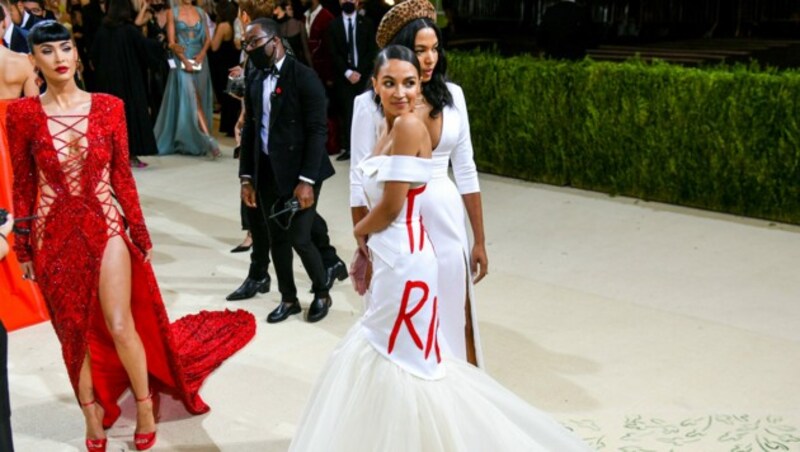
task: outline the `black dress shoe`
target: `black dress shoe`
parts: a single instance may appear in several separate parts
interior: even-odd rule
[[[333,285],[335,280],[343,281],[348,278],[349,274],[346,266],[343,261],[339,260],[340,261],[332,266],[327,268],[326,281],[326,288],[329,290]]]
[[[253,297],[258,293],[267,293],[270,289],[270,284],[271,280],[268,274],[264,279],[258,280],[247,277],[240,287],[226,297],[226,300],[231,301],[245,300]]]
[[[326,290],[330,290],[336,280],[342,281],[348,278],[349,276],[348,270],[346,266],[343,261],[339,260],[338,262],[331,266],[326,268],[326,279],[325,286]],[[310,293],[314,293],[314,288],[312,287],[309,291]]]
[[[268,323],[277,323],[282,321],[286,319],[290,316],[301,312],[301,308],[299,303],[296,299],[294,302],[281,302],[277,308],[275,309],[268,315],[267,320]]]
[[[338,161],[345,161],[350,159],[350,151],[344,151],[335,159]]]
[[[321,320],[327,316],[330,307],[332,303],[330,296],[321,297],[315,298],[309,307],[307,317],[307,321],[311,323]]]
[[[252,247],[252,244],[246,246],[241,244],[230,250],[231,253],[237,253],[249,251]]]

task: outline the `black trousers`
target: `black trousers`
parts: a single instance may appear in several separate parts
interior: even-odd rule
[[[0,452],[14,452],[10,419],[10,403],[7,369],[8,349],[7,351],[8,341],[7,332],[1,320],[0,323]]]
[[[340,139],[340,145],[343,150],[350,151],[351,141],[351,128],[353,113],[353,107],[355,98],[360,94],[364,92],[366,85],[364,81],[369,77],[362,75],[362,80],[356,84],[352,84],[345,80],[339,83],[333,88],[336,96],[337,111]]]
[[[259,281],[267,276],[270,262],[270,241],[264,214],[267,210],[263,212],[258,208],[249,208],[242,202],[241,207],[242,224],[243,230],[251,231],[253,245],[250,258],[251,262],[248,277]],[[311,239],[322,257],[323,264],[326,269],[333,266],[340,261],[335,248],[331,245],[326,221],[316,211],[311,228]]]
[[[312,231],[317,216],[316,209],[321,187],[321,180],[314,185],[315,203],[309,208],[296,212],[287,229],[283,229],[276,221],[268,218],[273,205],[277,205],[275,211],[282,210],[284,204],[292,195],[281,196],[274,178],[271,161],[268,156],[260,156],[257,192],[257,214],[251,218],[251,232],[254,242],[254,254],[263,262],[264,242],[270,248],[282,301],[292,302],[297,300],[297,290],[294,279],[293,266],[293,250],[298,254],[312,283],[312,290],[317,298],[329,295],[325,287],[326,279],[326,272],[320,252],[312,240]],[[283,214],[279,219],[285,225],[287,217]],[[327,227],[325,224],[324,235],[329,244],[327,237]],[[322,226],[318,225],[318,232],[322,232]],[[256,243],[260,244],[256,252]],[[256,228],[256,222],[261,224]],[[320,223],[324,225],[324,220]]]

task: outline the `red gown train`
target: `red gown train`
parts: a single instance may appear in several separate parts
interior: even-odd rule
[[[30,228],[30,235],[17,235],[15,250],[20,262],[33,261],[35,274],[60,342],[70,380],[76,393],[81,365],[87,352],[91,358],[95,397],[105,410],[104,426],[109,427],[121,415],[117,400],[129,386],[128,377],[117,355],[101,311],[98,293],[101,261],[108,238],[119,236],[126,242],[131,256],[132,274],[131,308],[137,330],[144,344],[152,390],[165,392],[181,400],[191,414],[201,414],[210,409],[197,393],[205,378],[225,360],[251,340],[255,333],[255,318],[247,311],[201,312],[170,323],[150,264],[144,261],[144,254],[151,246],[129,164],[126,125],[123,103],[112,95],[92,94],[90,114],[78,116],[47,116],[38,98],[21,99],[8,107],[8,136],[14,172],[14,210],[17,217],[36,215],[36,220],[21,225]]]

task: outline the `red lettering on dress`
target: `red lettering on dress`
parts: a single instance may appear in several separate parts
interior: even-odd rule
[[[398,336],[403,325],[405,325],[414,342],[420,350],[423,350],[423,344],[417,332],[412,320],[415,315],[423,308],[428,299],[429,293],[429,286],[423,281],[407,281],[405,287],[398,315],[397,317],[389,339],[388,353],[391,354],[393,350]],[[407,311],[409,304],[410,295],[413,289],[421,289],[423,292],[419,300],[411,311]]]
[[[438,336],[436,333],[438,329],[438,297],[434,297],[433,304],[433,311],[430,322],[428,332],[427,343],[424,356],[427,360],[434,345],[436,345],[437,356],[439,355],[438,348]]]
[[[406,220],[410,251],[413,255],[414,249],[414,236],[412,223],[415,198],[419,195],[424,192],[426,185],[422,185],[416,188],[409,189],[407,196],[408,201],[407,204]]]

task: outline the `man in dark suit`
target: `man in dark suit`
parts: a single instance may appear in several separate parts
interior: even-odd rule
[[[353,111],[353,104],[355,97],[363,92],[370,77],[377,52],[377,45],[375,39],[375,28],[371,20],[356,13],[358,6],[358,0],[340,0],[342,15],[333,20],[330,27],[328,39],[333,66],[334,88],[339,119],[340,142],[343,152],[336,160],[348,160],[350,156],[350,134]]]
[[[24,30],[29,30],[37,23],[44,20],[55,20],[55,15],[53,12],[46,9],[44,0],[26,0],[17,2],[17,7],[23,12],[22,21],[20,28]]]
[[[326,129],[326,101],[324,87],[313,70],[286,55],[276,22],[262,18],[251,22],[244,34],[243,44],[251,63],[258,69],[247,76],[245,95],[245,124],[242,132],[240,162],[241,196],[246,205],[257,208],[254,220],[267,222],[270,238],[264,241],[254,237],[264,228],[253,228],[254,243],[270,243],[281,299],[280,305],[268,315],[268,322],[275,323],[301,312],[292,270],[293,248],[300,257],[311,280],[314,297],[307,314],[307,321],[315,322],[325,317],[331,304],[322,257],[311,241],[311,231],[322,182],[335,173],[325,151]],[[292,200],[296,200],[300,210],[268,219],[271,213],[282,210]]]
[[[0,0],[0,8],[2,8],[0,23],[0,36],[2,36],[2,45],[7,48],[15,52],[22,53],[29,53],[29,48],[27,42],[27,36],[26,32],[15,25],[14,21],[16,16],[20,22],[22,18],[15,5],[9,4],[4,0]]]

